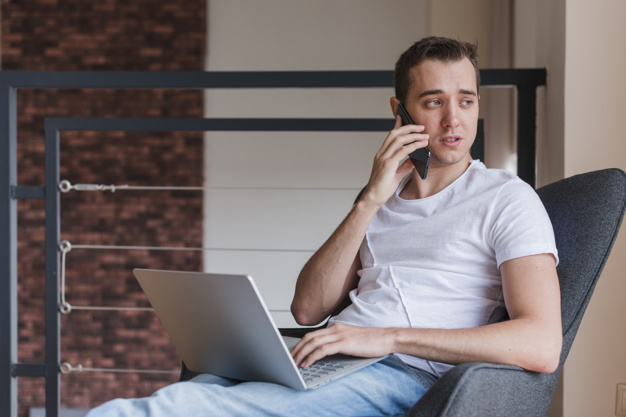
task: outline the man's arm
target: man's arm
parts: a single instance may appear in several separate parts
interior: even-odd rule
[[[389,134],[375,157],[370,179],[362,196],[332,235],[312,257],[303,268],[298,278],[294,297],[291,308],[294,317],[300,325],[315,325],[322,321],[335,310],[350,290],[356,287],[358,280],[357,272],[360,267],[358,251],[371,221],[377,211],[396,190],[401,180],[415,168],[408,158],[401,163],[414,150],[427,145],[428,135],[417,133],[414,126],[402,126],[401,118],[397,116],[395,127]]]
[[[360,260],[358,254],[359,247],[371,218],[368,212],[357,204],[339,227],[318,251],[311,258],[302,269],[297,281],[295,294],[291,306],[291,310],[296,322],[302,325],[317,325],[335,311],[350,291],[357,286],[358,280],[357,272],[360,267]]]
[[[433,361],[454,364],[470,362],[483,362],[516,365],[528,370],[547,373],[555,371],[559,362],[562,343],[560,293],[554,258],[549,253],[514,259],[503,263],[501,267],[504,296],[510,320],[470,329],[451,329],[369,328],[336,324],[328,328],[308,334],[291,352],[296,362],[305,368],[325,356],[336,353],[341,353],[367,357],[381,356],[393,353],[402,353]]]

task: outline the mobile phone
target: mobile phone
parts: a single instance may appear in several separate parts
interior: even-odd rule
[[[424,147],[416,150],[409,154],[409,156],[419,175],[422,179],[426,179],[428,171],[431,156],[428,147]],[[402,104],[403,103],[399,103],[397,110],[397,114],[401,116],[403,126],[404,125],[411,124],[415,124]]]

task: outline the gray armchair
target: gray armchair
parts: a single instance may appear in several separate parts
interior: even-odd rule
[[[445,374],[414,406],[407,415],[413,417],[434,417],[547,416],[552,397],[562,369],[596,284],[608,257],[619,230],[626,207],[626,173],[617,169],[608,169],[574,176],[543,187],[537,190],[553,223],[560,260],[558,271],[562,300],[563,345],[559,367],[556,372],[549,374],[529,372],[517,367],[482,363],[468,363],[457,366]],[[287,329],[280,331],[285,335],[302,336],[302,329]],[[187,380],[194,376],[183,364],[180,380]]]
[[[415,405],[408,414],[412,417],[501,416],[546,416],[562,369],[596,284],[608,257],[619,230],[626,207],[626,173],[617,169],[608,169],[574,176],[543,187],[537,191],[553,223],[560,260],[557,270],[560,282],[562,302],[563,345],[559,367],[556,372],[549,374],[528,372],[516,367],[478,363],[470,363],[457,366],[443,376]]]

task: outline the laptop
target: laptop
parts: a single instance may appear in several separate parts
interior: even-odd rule
[[[321,386],[382,359],[378,358],[360,358],[343,355],[335,355],[325,358],[306,370],[298,367],[291,357],[290,350],[299,339],[281,336],[252,278],[245,275],[135,269],[134,274],[185,364],[191,370],[243,381],[253,381],[277,383],[297,390],[306,390]]]

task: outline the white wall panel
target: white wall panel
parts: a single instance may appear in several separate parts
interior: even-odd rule
[[[210,248],[316,250],[328,237],[341,221],[352,205],[356,192],[341,190],[276,190],[254,189],[247,190],[227,189],[207,190],[205,213],[205,247]]]
[[[318,89],[304,88],[264,89],[208,89],[205,93],[205,111],[213,117],[325,117],[376,118],[392,118],[390,110],[389,98],[394,95],[393,87],[383,88],[376,88],[322,88]]]
[[[367,183],[372,165],[374,155],[385,137],[385,133],[321,132],[210,132],[206,137],[205,185],[209,187],[269,187],[324,188],[347,188],[360,189]]]
[[[375,154],[387,133],[299,133],[295,132],[265,133],[239,133],[211,132],[206,134],[205,147],[205,247],[228,249],[282,249],[315,251],[346,215],[357,193],[367,182]],[[401,0],[315,0],[211,0],[208,4],[208,45],[205,68],[210,71],[315,70],[392,70],[399,55],[411,44],[429,33],[429,1]],[[205,117],[298,117],[392,118],[388,100],[393,94],[393,88],[295,89],[213,89],[205,91]],[[254,275],[270,309],[287,310],[290,303],[297,274],[312,252],[259,252],[209,250],[205,252],[205,269],[222,271]],[[293,320],[287,311],[275,311],[274,316],[280,325],[292,325]]]

